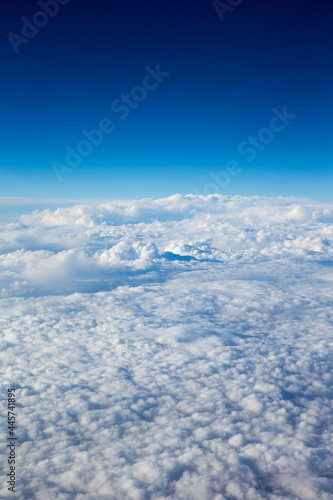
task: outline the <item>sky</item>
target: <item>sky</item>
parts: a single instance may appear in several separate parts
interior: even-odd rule
[[[1,99],[0,180],[0,414],[7,408],[7,388],[14,387],[17,395],[17,499],[140,500],[275,500],[279,499],[326,500],[332,499],[332,300],[333,264],[332,135],[332,0],[131,0],[11,0],[0,17]],[[12,494],[2,476],[0,498],[9,498]],[[0,471],[9,472],[7,455],[0,453]],[[0,442],[8,440],[7,428],[0,426]]]
[[[11,0],[0,17],[2,75],[0,108],[1,117],[0,197],[15,197],[70,199],[116,199],[171,196],[176,193],[281,196],[294,196],[331,200],[333,175],[331,137],[333,72],[331,63],[333,7],[329,0],[260,1],[250,0],[222,2],[180,0],[66,0],[31,2]]]

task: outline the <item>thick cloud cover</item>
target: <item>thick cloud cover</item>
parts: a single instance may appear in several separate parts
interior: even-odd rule
[[[0,228],[0,298],[2,395],[12,386],[17,387],[19,452],[17,499],[120,499],[154,500],[293,499],[333,499],[332,420],[332,358],[333,204],[303,200],[278,198],[177,195],[164,199],[83,204],[55,210],[38,210]],[[10,496],[3,478],[0,497]],[[1,438],[4,444],[7,430],[2,425]],[[7,473],[6,456],[1,467]]]

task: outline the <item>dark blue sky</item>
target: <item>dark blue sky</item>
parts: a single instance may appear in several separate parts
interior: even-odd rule
[[[3,9],[0,22],[2,71],[1,88],[1,196],[55,197],[60,198],[122,198],[159,197],[174,194],[221,192],[225,194],[303,196],[332,200],[332,91],[333,5],[330,0],[257,0],[229,1],[234,7],[219,16],[213,2],[200,0],[75,0],[27,1],[11,0]],[[73,153],[66,162],[67,146],[76,152],[74,166]],[[164,76],[151,76],[158,64]],[[103,131],[90,136],[88,132],[102,126]],[[40,25],[37,29],[26,25],[26,20]],[[272,119],[282,113],[284,119]]]

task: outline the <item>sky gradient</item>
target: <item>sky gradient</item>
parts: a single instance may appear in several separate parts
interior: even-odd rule
[[[113,199],[122,198],[163,197],[178,193],[284,196],[298,196],[332,200],[332,100],[333,74],[331,61],[333,8],[330,1],[249,1],[231,2],[225,13],[210,1],[113,0],[85,0],[26,2],[13,0],[2,14],[1,21],[3,77],[1,81],[1,196]],[[68,151],[82,151],[76,167],[65,161]],[[102,126],[103,133],[88,134]],[[279,112],[284,118],[272,122]],[[41,25],[36,30],[30,22]]]

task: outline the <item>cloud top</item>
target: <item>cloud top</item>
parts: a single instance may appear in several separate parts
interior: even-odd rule
[[[303,499],[329,500],[333,496],[331,438],[333,430],[330,403],[332,399],[332,328],[333,314],[331,291],[333,278],[332,225],[333,204],[302,200],[213,196],[178,195],[160,200],[117,201],[33,211],[22,216],[20,221],[0,226],[0,359],[4,388],[15,385],[18,396],[19,478],[17,498],[143,500]],[[0,498],[10,497],[3,482],[0,488]],[[0,430],[2,443],[7,439],[4,426]],[[5,456],[0,469],[6,471]]]

